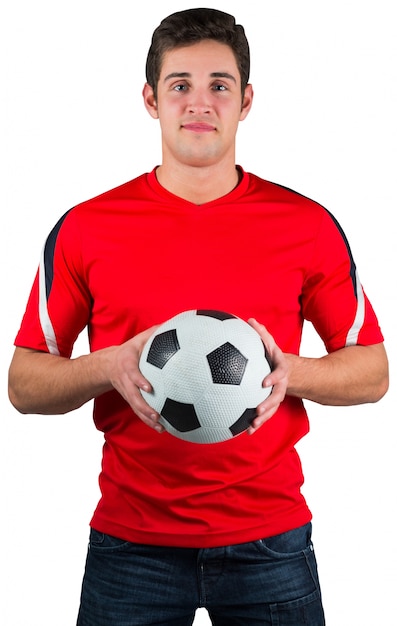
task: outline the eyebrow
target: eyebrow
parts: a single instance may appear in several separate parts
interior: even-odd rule
[[[191,78],[191,74],[187,72],[173,72],[169,74],[164,78],[164,82],[173,78]],[[235,83],[237,83],[236,78],[232,75],[227,72],[212,72],[210,75],[211,78],[224,78],[232,80]]]

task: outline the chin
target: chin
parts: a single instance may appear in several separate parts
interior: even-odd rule
[[[223,155],[218,151],[210,150],[205,151],[200,151],[200,154],[196,151],[190,151],[179,155],[180,162],[188,166],[195,167],[206,167],[214,165],[222,161]]]

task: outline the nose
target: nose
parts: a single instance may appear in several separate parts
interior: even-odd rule
[[[210,97],[207,89],[196,88],[196,89],[190,91],[190,97],[187,103],[187,109],[189,113],[194,114],[209,114],[212,108],[210,101]]]

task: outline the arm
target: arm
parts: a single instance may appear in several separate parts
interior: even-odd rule
[[[283,354],[284,363],[284,380],[287,379],[286,394],[326,405],[343,406],[374,402],[380,400],[387,391],[389,382],[388,367],[388,361],[383,343],[365,346],[361,345],[346,347],[319,358],[308,358],[290,354]],[[274,341],[267,331],[264,326],[254,320],[250,320],[251,325],[255,328],[260,335],[271,356],[276,357],[276,363],[282,359],[275,348],[271,347]],[[268,384],[280,385],[279,367],[264,380]],[[267,400],[258,407],[258,412],[268,413]]]
[[[159,417],[144,400],[139,389],[150,390],[150,385],[140,372],[138,367],[139,357],[145,343],[154,330],[154,327],[137,335],[120,346],[111,347],[72,359],[65,358],[47,353],[20,347],[16,347],[9,371],[9,398],[14,407],[22,413],[63,414],[73,410],[105,392],[116,389],[130,405],[138,416],[148,425],[162,433],[163,429],[158,422]]]
[[[383,343],[365,346],[359,345],[343,348],[320,358],[306,358],[290,354],[286,355],[289,368],[289,380],[287,393],[292,396],[308,399],[324,405],[345,406],[367,403],[376,402],[382,398],[388,389],[388,361]]]

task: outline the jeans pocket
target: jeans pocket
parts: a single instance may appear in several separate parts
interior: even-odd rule
[[[115,537],[98,531],[91,527],[90,533],[89,544],[89,548],[92,550],[97,550],[113,552],[126,550],[131,545],[130,542]]]
[[[264,561],[268,563],[275,571],[284,572],[283,576],[288,576],[291,580],[299,581],[300,593],[297,597],[305,598],[313,592],[320,594],[320,589],[316,559],[313,545],[311,539],[311,523],[279,535],[254,542],[255,547],[262,557]]]
[[[272,626],[303,626],[325,626],[325,620],[321,597],[319,590],[315,591],[305,596],[295,600],[284,602],[270,604],[269,608],[270,612]]]
[[[254,543],[263,556],[267,556],[272,559],[282,559],[304,554],[307,555],[313,551],[313,545],[311,539],[311,533],[312,529],[311,522],[296,529],[277,535],[259,540]]]

